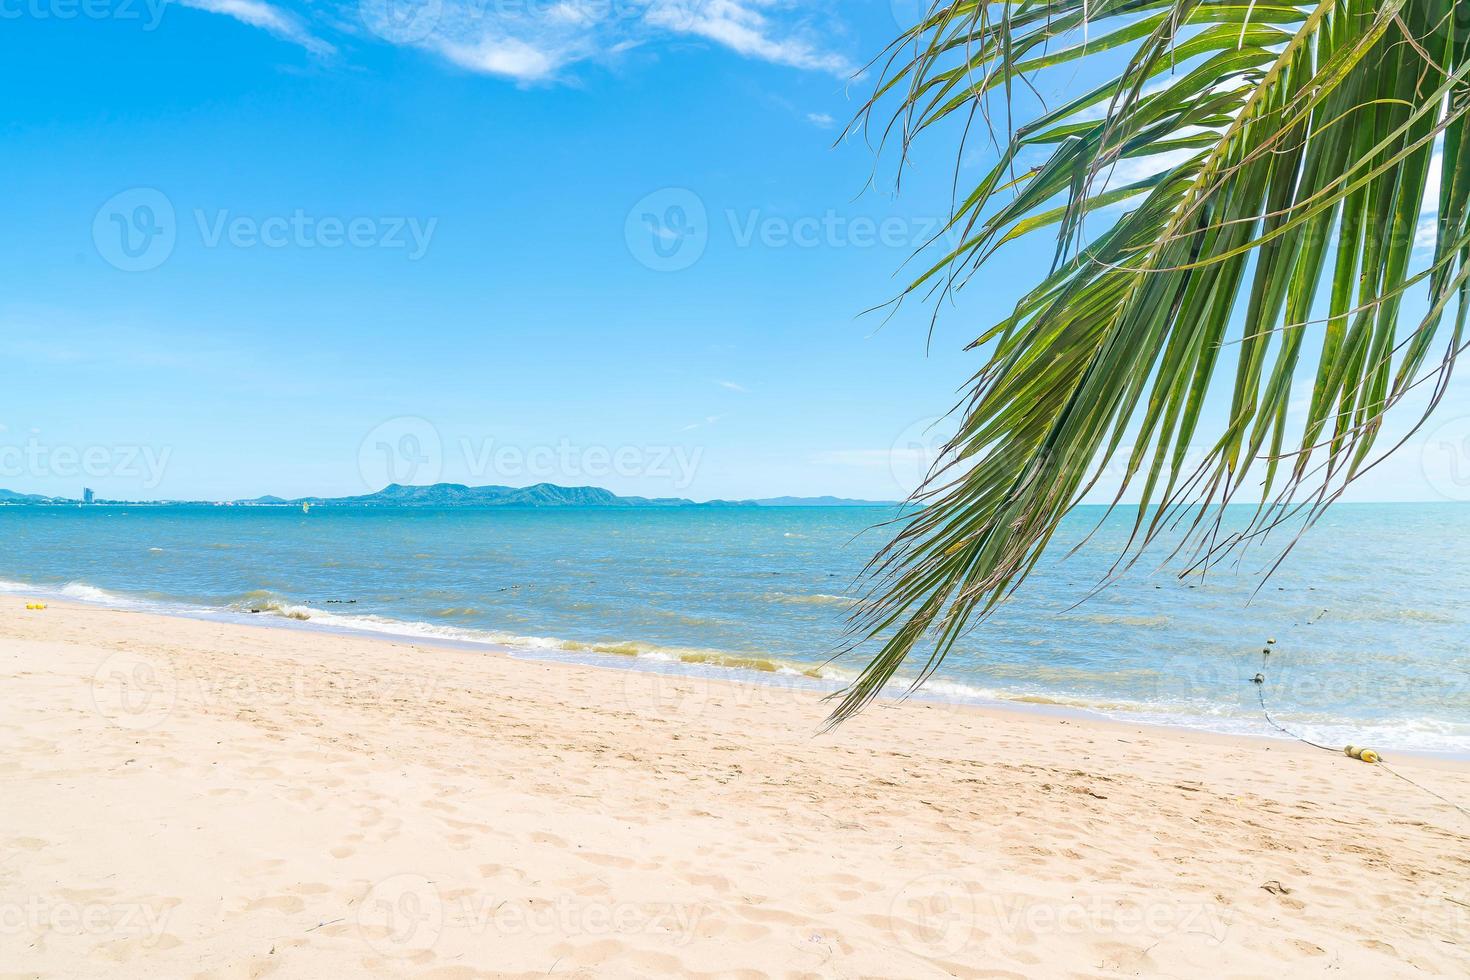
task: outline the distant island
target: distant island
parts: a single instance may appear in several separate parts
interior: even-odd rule
[[[170,500],[154,501],[94,500],[90,505],[164,506],[315,507],[412,507],[435,508],[513,507],[537,508],[554,507],[652,508],[694,507],[705,508],[751,507],[898,507],[899,501],[871,501],[830,496],[810,497],[789,496],[735,501],[718,500],[699,502],[683,498],[652,498],[618,495],[599,487],[566,487],[544,482],[526,487],[494,486],[473,487],[459,484],[441,483],[423,486],[392,484],[372,494],[342,497],[308,497],[289,499],[273,496],[227,501]],[[18,493],[0,488],[0,506],[84,506],[82,500]]]

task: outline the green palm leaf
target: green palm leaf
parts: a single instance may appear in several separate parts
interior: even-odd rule
[[[922,504],[869,565],[870,591],[853,620],[853,642],[882,644],[832,714],[839,721],[874,698],[918,649],[917,685],[929,677],[964,630],[982,621],[1030,574],[1064,516],[1112,464],[1140,499],[1119,572],[1168,531],[1202,570],[1287,522],[1307,527],[1383,454],[1373,452],[1385,413],[1426,384],[1433,410],[1463,345],[1470,250],[1470,155],[1463,147],[1470,88],[1470,0],[1325,0],[1317,5],[1227,0],[999,0],[936,4],[888,49],[859,122],[906,163],[913,141],[930,132],[988,133],[1000,159],[955,206],[947,233],[957,245],[923,268],[903,292],[936,297],[964,286],[1006,243],[1038,233],[1055,235],[1055,266],[1005,317],[974,341],[987,357],[957,410],[958,431],[915,499]],[[1048,72],[1098,76],[1113,76],[1058,106],[1015,115]],[[1432,249],[1414,250],[1432,169],[1440,184]],[[1226,529],[1221,517],[1255,473],[1248,526]],[[1305,423],[1287,424],[1293,381],[1312,378]],[[1205,410],[1210,392],[1229,401],[1218,420]],[[1422,297],[1425,313],[1402,316],[1407,297]],[[1208,447],[1202,461],[1187,458],[1197,439]],[[1120,164],[1133,175],[1126,188],[1114,176]],[[884,126],[877,114],[897,102]]]

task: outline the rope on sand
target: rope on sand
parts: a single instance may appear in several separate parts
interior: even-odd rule
[[[1250,680],[1257,686],[1258,698],[1263,715],[1268,723],[1278,731],[1296,740],[1313,747],[1335,753],[1342,753],[1352,758],[1373,764],[1458,811],[1464,816],[1470,817],[1470,810],[1394,769],[1374,750],[1352,745],[1337,747],[1316,742],[1288,729],[1272,718],[1266,704],[1264,694],[1266,677],[1265,672],[1275,640],[1270,638],[1262,652],[1261,670]],[[1317,622],[1329,611],[1324,609],[1314,617],[1306,621],[1307,626]],[[1293,624],[1293,630],[1302,624]]]

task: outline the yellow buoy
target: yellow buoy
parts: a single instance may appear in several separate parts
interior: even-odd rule
[[[43,603],[29,603],[25,606],[27,610],[44,610],[48,607]]]
[[[1367,748],[1349,745],[1344,748],[1344,753],[1350,757],[1372,764],[1378,762],[1380,757],[1374,750]]]

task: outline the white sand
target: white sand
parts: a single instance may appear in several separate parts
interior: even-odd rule
[[[1470,829],[1465,818],[1375,767],[1288,742],[1244,740],[1029,714],[916,704],[880,706],[834,733],[815,736],[825,707],[795,691],[560,665],[308,631],[256,628],[62,605],[37,613],[8,598],[0,606],[0,975],[130,977],[548,976],[1464,976],[1470,973]],[[1470,800],[1470,766],[1404,759],[1398,768],[1453,799]]]

